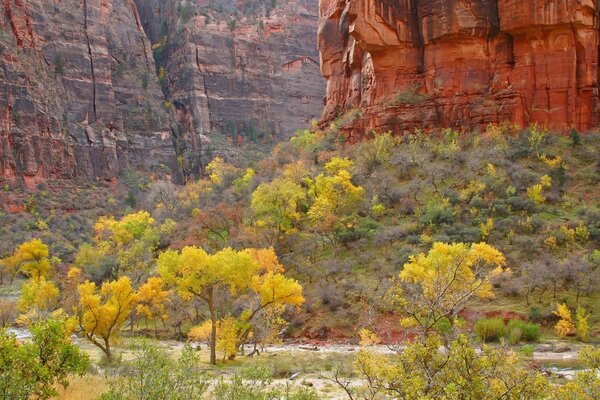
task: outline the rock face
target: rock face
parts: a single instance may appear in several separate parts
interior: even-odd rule
[[[361,135],[371,129],[401,132],[417,126],[471,128],[504,121],[512,121],[524,126],[534,122],[543,123],[560,130],[572,127],[587,130],[600,124],[600,106],[598,90],[599,27],[597,2],[587,0],[320,0],[319,46],[321,54],[321,69],[328,82],[323,119],[327,121],[359,107],[363,113],[356,113],[347,129],[349,135]]]
[[[248,141],[265,142],[276,136],[289,135],[321,115],[325,83],[319,71],[316,37],[318,18],[318,0],[239,0],[0,0],[0,178],[17,179],[31,182],[51,178],[81,178],[113,179],[126,168],[142,169],[169,175],[179,181],[181,173],[198,172],[206,161],[209,143],[218,137],[222,146],[238,145]]]
[[[39,179],[76,177],[114,179],[123,168],[161,169],[177,178],[178,169],[168,117],[157,78],[150,43],[146,37],[133,0],[0,0],[0,177],[22,179],[33,182]]]
[[[296,130],[307,127],[312,119],[318,119],[321,114],[325,84],[319,69],[316,33],[318,22],[318,0],[280,0],[274,1],[252,0],[241,1],[223,0],[171,1],[149,0],[136,0],[144,26],[154,46],[157,59],[164,70],[163,86],[173,110],[178,147],[188,170],[197,171],[203,163],[200,156],[211,144],[210,133],[224,133],[232,144],[251,141],[262,142],[291,135]]]

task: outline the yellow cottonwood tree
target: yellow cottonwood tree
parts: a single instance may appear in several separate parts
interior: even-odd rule
[[[219,322],[217,314],[217,295],[226,291],[229,295],[239,298],[249,299],[249,308],[243,312],[235,326],[236,348],[243,343],[252,330],[250,322],[258,313],[267,308],[273,308],[283,305],[299,306],[303,303],[302,288],[297,281],[287,278],[282,274],[284,270],[273,249],[249,249],[238,251],[227,248],[212,255],[197,247],[186,247],[180,252],[168,251],[160,255],[158,262],[158,272],[166,283],[174,284],[181,296],[188,299],[196,297],[207,305],[210,316],[210,330],[209,343],[211,350],[211,363],[216,363],[216,350],[223,347],[217,344],[219,339],[218,330]],[[229,343],[223,345],[229,349],[227,352],[229,359],[236,355],[230,349],[232,327],[229,320],[228,330],[223,332]],[[192,337],[201,337],[207,334],[207,323],[192,330]]]
[[[365,190],[360,186],[357,186],[352,183],[352,175],[349,170],[353,167],[353,162],[346,158],[333,157],[325,166],[326,173],[322,173],[315,178],[310,193],[314,200],[308,212],[308,217],[315,223],[329,220],[334,217],[354,212],[357,206],[363,199]]]
[[[571,312],[566,304],[557,303],[557,310],[552,312],[561,319],[558,322],[555,326],[555,330],[559,336],[564,338],[576,330],[575,324],[573,322],[572,316]]]
[[[164,322],[168,317],[165,306],[170,302],[170,296],[171,292],[163,289],[164,282],[162,278],[158,277],[150,277],[138,290],[138,303],[136,309],[137,313],[144,316],[148,320],[154,321],[155,335],[157,335],[156,328],[156,319],[159,319],[164,325]]]
[[[279,237],[282,233],[289,233],[296,229],[302,216],[301,209],[307,203],[307,192],[300,184],[290,179],[282,178],[277,178],[272,181],[260,184],[252,194],[251,206],[257,219],[256,226],[272,229],[274,231],[275,237]]]
[[[47,319],[53,311],[57,310],[59,305],[58,303],[60,292],[53,282],[48,280],[44,277],[30,278],[21,288],[21,295],[18,306],[19,310],[22,314],[20,318],[21,322],[28,323],[34,321],[39,321]]]
[[[113,217],[101,217],[94,225],[96,246],[104,256],[116,255],[118,262],[117,270],[113,271],[113,275],[127,274],[135,282],[139,283],[143,276],[148,270],[155,257],[155,252],[163,233],[169,233],[173,228],[175,223],[171,220],[167,220],[161,225],[157,223],[147,211],[140,211],[136,213],[126,215],[118,220]]]
[[[79,295],[79,301],[76,307],[76,313],[81,331],[89,341],[103,351],[110,362],[113,356],[111,348],[111,343],[119,334],[124,323],[129,316],[137,300],[137,295],[131,285],[131,281],[127,276],[114,281],[105,282],[99,290],[93,282],[86,281],[78,287]]]
[[[206,304],[209,311],[211,324],[210,355],[210,364],[216,364],[217,328],[218,319],[216,299],[217,291],[226,290],[233,294],[238,293],[247,288],[255,274],[259,271],[260,267],[254,258],[246,251],[236,251],[230,248],[224,249],[212,255],[197,247],[187,246],[180,252],[170,250],[160,254],[158,261],[158,272],[166,283],[175,285],[179,294],[185,299],[197,298]]]
[[[451,322],[457,317],[458,313],[472,297],[487,298],[493,297],[492,280],[503,272],[506,263],[505,258],[500,251],[485,243],[473,244],[456,243],[450,244],[435,242],[428,253],[411,257],[393,284],[388,296],[393,309],[404,316],[403,324],[408,327],[417,327],[420,332],[425,335],[441,320],[446,318]]]
[[[24,274],[30,277],[35,278],[44,277],[51,273],[54,264],[61,261],[55,258],[50,258],[48,246],[39,239],[34,239],[20,245],[12,255],[3,260],[3,263],[10,272],[12,282],[15,273],[20,270]]]

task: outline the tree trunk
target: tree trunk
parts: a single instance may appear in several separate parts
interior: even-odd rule
[[[110,343],[108,339],[105,339],[104,342],[105,342],[105,346],[103,347],[101,347],[101,349],[104,353],[107,359],[107,362],[109,365],[112,364],[113,359],[113,355],[110,347]]]
[[[213,290],[211,289],[208,296],[208,305],[211,321],[211,327],[210,350],[210,363],[215,366],[216,362],[216,345],[217,337],[216,339],[217,331],[217,321],[216,312],[214,304],[213,294]]]

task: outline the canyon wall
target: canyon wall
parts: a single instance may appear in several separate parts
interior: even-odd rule
[[[440,127],[474,128],[509,120],[524,126],[534,122],[546,123],[551,129],[564,130],[574,127],[584,131],[597,127],[600,121],[600,107],[598,89],[599,28],[598,23],[598,4],[591,0],[320,0],[319,46],[322,72],[328,81],[323,121],[330,121],[355,109],[360,109],[346,128],[348,135],[363,135],[370,130],[404,132],[418,126],[427,128]]]
[[[178,168],[168,116],[156,74],[151,48],[132,0],[0,0],[0,177],[21,179],[32,182],[49,178],[86,178],[113,179],[125,168],[160,170],[177,178]]]
[[[143,23],[154,46],[156,57],[164,71],[163,84],[173,110],[178,147],[188,170],[195,172],[202,166],[201,154],[210,146],[215,149],[210,133],[220,133],[235,145],[244,142],[269,142],[288,137],[297,130],[308,127],[312,119],[318,119],[322,112],[325,82],[320,73],[316,40],[318,21],[318,0],[279,0],[275,1],[251,0],[242,1],[222,0],[171,1],[149,0],[136,0]]]
[[[217,148],[222,152],[249,142],[260,144],[287,137],[321,115],[325,83],[319,69],[316,36],[318,21],[318,0],[215,0],[0,0],[0,178],[32,182],[52,178],[115,179],[124,169],[132,168],[169,176],[176,181],[200,171]]]

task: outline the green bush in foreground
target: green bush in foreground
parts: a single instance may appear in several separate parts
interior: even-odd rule
[[[538,340],[540,336],[540,330],[539,326],[533,323],[523,321],[519,320],[510,320],[507,326],[507,330],[509,337],[511,343],[515,344],[521,341],[530,342],[534,342]],[[512,341],[513,337],[518,337],[518,340]]]
[[[517,344],[522,341],[527,342],[534,342],[538,340],[540,335],[540,330],[538,325],[528,322],[520,320],[510,320],[508,324],[504,323],[503,319],[499,318],[492,318],[490,319],[484,318],[476,321],[474,325],[474,330],[478,338],[484,342],[491,342],[498,341],[502,338],[506,339],[512,344]]]
[[[163,348],[142,343],[134,349],[135,359],[126,370],[123,376],[118,376],[112,379],[110,391],[99,398],[102,400],[197,400],[202,399],[207,387],[206,377],[199,368],[198,354],[191,347],[186,346],[178,360],[173,360],[167,351]]]
[[[474,330],[477,335],[482,341],[487,342],[491,342],[498,341],[506,335],[506,327],[503,320],[500,318],[485,319],[485,318],[476,321],[474,325]]]
[[[83,375],[88,367],[89,361],[87,355],[71,342],[69,329],[66,322],[61,320],[48,320],[31,327],[32,340],[20,342],[15,336],[4,331],[0,331],[0,398],[13,400],[48,399],[57,395],[57,386],[67,387],[69,376],[74,375]]]

